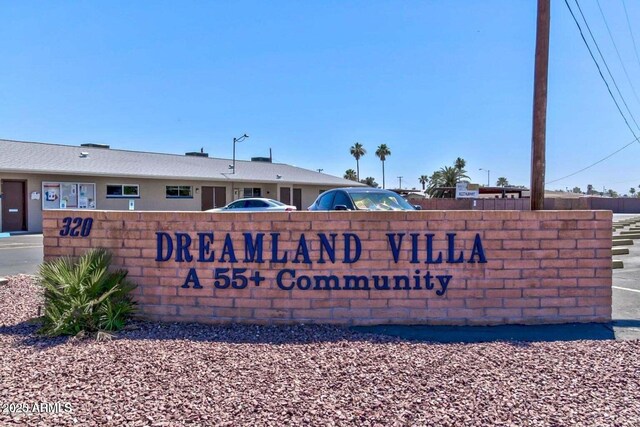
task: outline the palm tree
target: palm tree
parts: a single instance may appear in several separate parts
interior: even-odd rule
[[[631,187],[629,191],[629,193],[631,194],[631,198],[632,196],[633,198],[636,191],[634,187]]]
[[[374,188],[377,188],[378,186],[379,185],[375,182],[375,178],[371,177],[368,177],[360,181],[362,183]]]
[[[509,185],[508,180],[504,177],[499,177],[496,183],[496,185],[500,187],[504,187]]]
[[[386,144],[381,144],[377,149],[375,153],[377,157],[381,160],[382,164],[382,170],[383,178],[382,187],[384,190],[385,186],[385,178],[384,163],[386,159],[386,157],[391,155],[391,151],[390,150]]]
[[[466,161],[463,159],[459,157],[455,160],[454,167],[457,169],[462,170],[464,169],[466,165]]]
[[[356,173],[357,172],[352,169],[349,169],[345,171],[344,178],[349,180],[356,181],[357,181],[357,177]]]
[[[419,177],[419,181],[422,185],[422,189],[424,193],[425,190],[425,187],[426,185],[429,181],[429,177],[426,175],[422,175]]]
[[[350,148],[350,153],[356,160],[357,167],[356,174],[356,180],[359,180],[359,159],[366,154],[366,150],[364,149],[363,145],[357,142]]]
[[[441,177],[442,182],[442,186],[449,187],[455,187],[457,183],[469,178],[465,173],[464,169],[459,169],[455,167],[444,166],[446,167],[441,168],[439,172]]]
[[[429,186],[427,189],[427,193],[431,196],[433,196],[436,188],[441,187],[443,186],[443,182],[442,175],[439,171],[435,171],[429,178]]]

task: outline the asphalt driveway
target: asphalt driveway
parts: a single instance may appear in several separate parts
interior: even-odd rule
[[[43,238],[42,234],[27,234],[23,235],[16,235],[0,238],[0,277],[21,274],[34,274],[38,272],[38,267],[42,261],[43,257]]]

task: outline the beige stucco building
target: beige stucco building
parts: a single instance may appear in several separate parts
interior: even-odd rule
[[[345,179],[285,164],[273,163],[268,158],[254,161],[236,160],[234,172],[231,159],[212,158],[202,152],[179,155],[111,149],[107,146],[92,144],[74,146],[4,140],[0,140],[0,232],[22,231],[37,232],[42,231],[42,212],[47,209],[154,210],[199,211],[222,206],[233,200],[244,197],[266,197],[294,205],[300,210],[306,209],[320,193],[330,188],[359,185]]]

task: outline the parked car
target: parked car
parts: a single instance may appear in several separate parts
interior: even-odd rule
[[[312,211],[337,210],[370,210],[383,211],[406,210],[419,210],[420,206],[413,206],[398,194],[388,190],[372,188],[351,187],[353,188],[341,188],[329,190],[319,195],[315,202],[308,209]]]
[[[208,209],[207,212],[245,212],[268,211],[294,211],[298,209],[294,206],[288,205],[276,200],[265,198],[242,198],[234,201],[221,208]]]

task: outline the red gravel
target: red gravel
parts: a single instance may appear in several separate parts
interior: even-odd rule
[[[0,425],[58,426],[75,425],[141,426],[222,425],[337,425],[380,426],[399,425],[635,426],[640,425],[640,341],[585,341],[542,343],[437,344],[408,342],[381,336],[358,334],[342,328],[310,326],[276,327],[188,325],[141,323],[110,341],[46,339],[33,336],[36,326],[25,322],[36,314],[41,297],[30,276],[16,276],[0,289]]]

